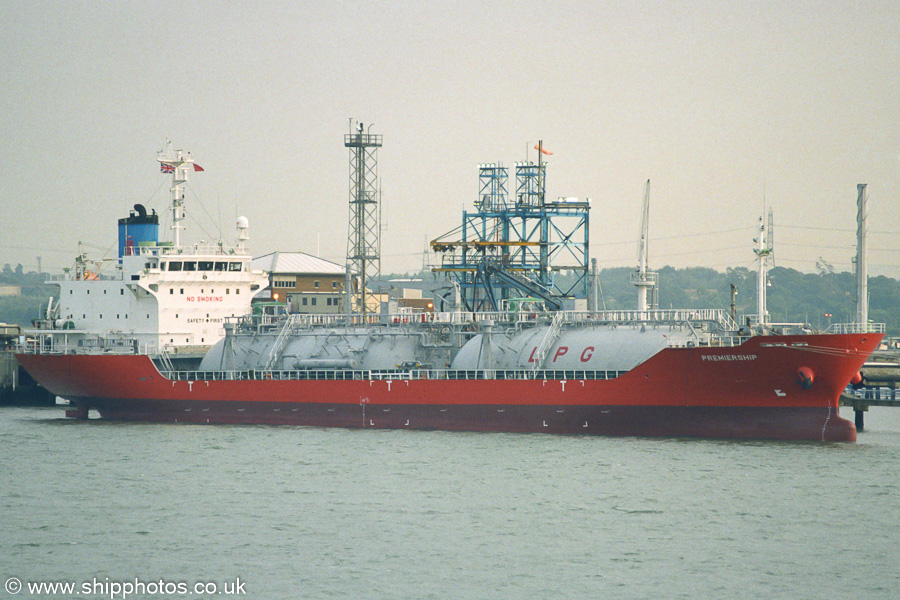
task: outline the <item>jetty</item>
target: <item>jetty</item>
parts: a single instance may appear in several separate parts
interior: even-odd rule
[[[866,363],[860,371],[863,380],[857,386],[849,387],[841,396],[841,405],[852,407],[855,415],[855,424],[858,431],[864,431],[864,415],[868,410],[870,406],[879,406],[900,407],[900,398],[897,393],[898,382],[900,382],[900,360],[895,359],[885,362],[874,362]]]
[[[35,382],[31,377],[18,363],[13,353],[15,345],[21,334],[21,326],[14,324],[0,323],[0,405],[30,405],[34,406],[53,405],[56,398]]]

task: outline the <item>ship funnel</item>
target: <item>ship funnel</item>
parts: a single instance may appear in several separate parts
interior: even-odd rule
[[[154,212],[149,216],[143,204],[134,204],[134,210],[130,212],[129,216],[118,220],[118,257],[135,255],[140,253],[139,246],[158,246],[158,215]]]

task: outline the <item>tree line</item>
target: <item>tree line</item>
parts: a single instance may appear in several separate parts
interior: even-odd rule
[[[853,274],[846,272],[803,273],[790,268],[776,267],[768,271],[767,308],[772,322],[807,323],[819,329],[826,329],[830,324],[854,322],[856,318],[856,280]],[[730,268],[723,273],[712,269],[699,267],[678,269],[666,267],[659,271],[659,308],[720,308],[730,310],[732,284],[736,288],[735,309],[737,319],[744,315],[755,315],[757,311],[757,272],[744,267]],[[885,323],[890,334],[900,336],[900,281],[882,276],[868,278],[869,319],[874,322]],[[637,289],[628,282],[632,268],[604,269],[599,276],[608,308],[633,308],[637,302]]]
[[[24,326],[31,326],[32,320],[38,317],[42,307],[46,306],[50,297],[58,294],[56,286],[46,284],[47,275],[35,272],[25,272],[23,267],[20,263],[14,268],[7,262],[0,271],[0,285],[20,287],[20,295],[0,295],[0,322]]]

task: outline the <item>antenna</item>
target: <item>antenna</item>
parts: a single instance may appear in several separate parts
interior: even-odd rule
[[[545,190],[543,172],[542,159],[544,152],[542,140],[539,140],[537,145],[538,155],[538,179],[539,201],[539,206],[543,207],[545,202]]]
[[[424,247],[421,270],[424,272],[429,270],[431,266],[430,255],[430,251],[431,251],[427,234],[424,237]]]

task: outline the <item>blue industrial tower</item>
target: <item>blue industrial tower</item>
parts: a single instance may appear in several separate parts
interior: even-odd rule
[[[479,165],[479,196],[475,203],[475,212],[463,211],[461,226],[431,241],[432,250],[442,255],[440,265],[432,270],[445,273],[459,284],[463,304],[468,311],[494,311],[503,309],[504,301],[524,296],[541,298],[549,308],[561,309],[564,298],[587,297],[589,265],[589,199],[563,198],[549,202],[545,196],[545,179],[547,164],[543,162],[539,145],[539,161],[515,163],[515,197],[508,197],[508,168],[492,163]]]

